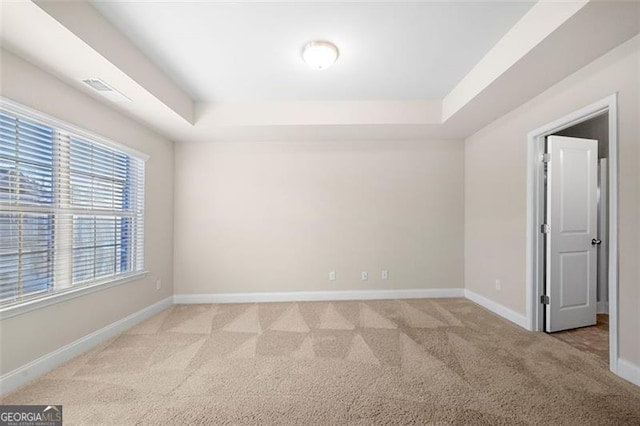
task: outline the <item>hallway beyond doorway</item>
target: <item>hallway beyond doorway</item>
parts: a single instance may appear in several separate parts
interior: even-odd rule
[[[597,324],[592,326],[552,333],[550,335],[582,351],[594,354],[607,366],[609,362],[609,316],[606,314],[597,314]]]

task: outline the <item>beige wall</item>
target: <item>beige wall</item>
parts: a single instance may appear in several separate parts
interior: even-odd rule
[[[329,142],[176,144],[175,263],[175,294],[255,292],[457,288],[463,287],[463,145],[461,141]],[[380,281],[381,269],[389,270],[389,281]],[[360,281],[360,271],[369,271],[369,281]],[[337,271],[337,281],[328,281],[329,270]]]
[[[2,344],[0,348],[0,374],[6,373],[56,349],[172,295],[173,185],[173,143],[150,131],[146,128],[10,53],[0,50],[1,66],[0,94],[5,97],[151,155],[146,167],[145,262],[149,273],[145,278],[67,301],[0,321],[0,331]],[[157,292],[155,286],[156,279],[162,279],[163,287]]]
[[[619,223],[620,357],[640,365],[640,274],[638,266],[640,262],[640,130],[639,88],[640,82],[640,37],[635,37],[507,115],[501,118],[467,139],[465,145],[465,284],[467,288],[524,315],[526,311],[526,277],[525,273],[526,251],[526,140],[528,132],[619,91]],[[494,279],[501,279],[503,288],[499,291],[495,290]]]

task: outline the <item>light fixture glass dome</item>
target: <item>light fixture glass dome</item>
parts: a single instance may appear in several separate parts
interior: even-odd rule
[[[323,70],[334,64],[338,57],[338,49],[334,44],[326,41],[311,41],[304,47],[302,55],[303,59],[312,69],[319,70]]]

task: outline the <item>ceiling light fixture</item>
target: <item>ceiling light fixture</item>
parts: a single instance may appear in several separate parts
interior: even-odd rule
[[[339,54],[338,49],[334,44],[327,41],[312,41],[305,45],[302,54],[303,59],[307,64],[310,67],[315,70],[323,70],[329,67],[335,63]]]

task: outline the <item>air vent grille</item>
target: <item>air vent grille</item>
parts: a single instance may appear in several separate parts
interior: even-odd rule
[[[100,79],[98,78],[86,78],[81,81],[90,87],[101,95],[114,102],[123,102],[132,101],[130,99]]]
[[[94,89],[98,91],[112,91],[114,90],[105,83],[99,79],[84,79],[83,82],[88,85]]]

